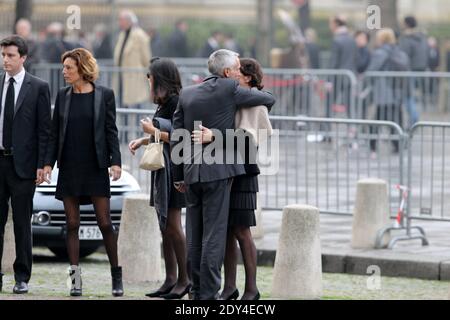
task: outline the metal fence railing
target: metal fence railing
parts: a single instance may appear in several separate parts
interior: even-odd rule
[[[427,219],[450,221],[450,215],[447,211],[450,204],[445,201],[450,195],[450,185],[446,181],[448,167],[446,160],[450,155],[446,137],[450,128],[450,124],[440,123],[417,123],[407,136],[397,123],[385,121],[378,121],[276,116],[270,116],[273,127],[278,128],[277,142],[276,146],[278,165],[275,174],[259,176],[261,206],[265,209],[281,209],[288,204],[297,203],[305,203],[317,206],[322,213],[351,215],[354,207],[357,183],[359,179],[375,177],[385,180],[388,185],[389,210],[386,214],[392,219],[397,218],[399,205],[402,199],[402,192],[395,188],[399,185],[408,186],[409,194],[407,205],[399,225],[394,223],[380,230],[377,239],[377,246],[382,247],[381,242],[385,234],[392,231],[405,231],[405,234],[393,236],[388,245],[391,249],[399,240],[421,239],[424,246],[428,243],[424,230],[418,226],[412,226],[412,220]],[[121,117],[128,116],[130,123],[134,123],[144,116],[151,116],[153,112],[144,110],[118,109],[117,118],[124,169],[130,172],[138,181],[143,191],[150,192],[150,174],[138,168],[142,149],[133,157],[128,150],[128,141],[143,135],[138,125],[122,126]],[[270,152],[272,156],[275,149],[271,148]]]
[[[363,178],[372,177],[378,177],[387,181],[389,188],[389,195],[391,212],[395,212],[399,202],[399,194],[393,190],[393,186],[403,182],[405,149],[401,147],[396,150],[394,146],[398,144],[402,146],[405,140],[402,129],[396,123],[376,121],[295,117],[271,116],[272,126],[279,128],[279,171],[274,175],[260,176],[260,197],[263,208],[280,209],[289,204],[296,203],[307,203],[318,207],[321,212],[340,214],[352,214],[355,200],[357,181]]]
[[[395,236],[389,242],[388,247],[392,248],[396,242],[403,240],[420,239],[424,245],[428,244],[425,232],[420,226],[412,226],[412,220],[427,220],[450,221],[450,203],[446,200],[450,198],[450,184],[447,178],[450,174],[450,167],[447,162],[450,157],[450,139],[447,137],[450,132],[450,123],[436,122],[417,122],[409,131],[408,141],[407,188],[408,195],[405,215],[401,217],[401,221],[400,226],[388,228],[382,231],[385,233],[394,230],[402,229],[406,231],[406,234]]]
[[[450,198],[450,181],[447,179],[450,175],[450,165],[447,163],[450,158],[450,139],[448,136],[450,132],[450,123],[430,122],[418,122],[409,132],[409,159],[408,185],[410,192],[408,210],[410,219],[425,219],[450,221],[450,203],[446,200]]]
[[[264,69],[264,83],[265,89],[272,92],[277,98],[276,104],[273,108],[273,114],[287,116],[293,116],[304,115],[314,117],[349,118],[359,118],[355,102],[357,83],[356,78],[352,72],[344,70],[326,70],[316,69],[312,70],[292,69]]]
[[[273,113],[277,115],[290,116],[305,115],[319,117],[346,118],[360,118],[356,105],[356,95],[357,83],[356,78],[352,72],[343,70],[311,70],[289,69],[264,69],[265,77],[263,82],[266,90],[271,91],[277,98],[276,104],[273,108]],[[117,104],[119,108],[123,106],[122,99],[119,88],[119,78],[123,81],[141,81],[147,85],[145,77],[147,70],[140,68],[121,68],[101,63],[98,84],[111,88],[115,91]],[[178,59],[179,68],[184,86],[200,83],[209,75],[206,64],[204,60],[194,59]],[[31,73],[49,82],[53,102],[59,89],[65,85],[60,64],[38,64],[33,66]],[[145,100],[144,105],[148,106],[150,104]]]
[[[278,152],[278,170],[273,174],[260,176],[260,199],[262,207],[266,209],[281,209],[288,204],[297,203],[306,203],[317,206],[321,212],[340,214],[352,214],[357,181],[366,177],[378,177],[388,181],[391,212],[395,212],[399,202],[399,194],[394,191],[393,185],[404,183],[404,148],[399,148],[397,153],[394,147],[397,143],[401,145],[405,143],[403,131],[396,123],[363,120],[331,119],[300,117],[270,116],[273,127],[278,129],[277,145],[273,145],[269,153]],[[121,118],[128,116],[128,123],[135,123],[144,116],[150,116],[152,112],[141,110],[118,109],[117,118],[124,167],[139,181],[142,190],[149,191],[148,173],[139,169],[140,151],[133,157],[128,150],[128,142],[143,135],[139,125],[124,126]]]
[[[431,111],[441,111],[446,112],[450,111],[450,101],[448,88],[450,84],[450,73],[436,72],[367,72],[363,76],[358,89],[358,99],[357,104],[359,109],[365,109],[366,106],[373,104],[389,104],[394,103],[403,105],[405,112],[405,117],[410,125],[418,121],[418,117],[421,113]]]
[[[358,77],[348,70],[334,70],[316,69],[312,70],[296,69],[264,69],[264,81],[265,89],[272,92],[277,98],[277,102],[273,109],[273,115],[296,116],[301,115],[315,117],[385,120],[396,122],[402,127],[407,128],[419,120],[419,116],[424,112],[433,111],[450,112],[450,73],[432,72],[368,72]],[[144,83],[147,70],[138,68],[123,68],[115,67],[105,60],[100,63],[100,76],[97,82],[115,90],[118,107],[122,107],[119,89],[119,77],[124,81],[133,78]],[[173,59],[179,67],[184,86],[199,83],[209,75],[205,59],[191,58],[186,59],[177,58]],[[54,99],[58,89],[65,85],[61,72],[61,64],[43,64],[34,65],[31,72],[37,76],[49,82],[52,95]],[[382,114],[393,105],[400,111],[395,114]]]
[[[419,227],[411,227],[412,220],[427,219],[450,221],[447,199],[450,194],[450,188],[446,181],[449,154],[447,137],[450,125],[445,123],[418,122],[407,131],[402,130],[402,118],[380,117],[388,121],[358,120],[354,118],[373,119],[373,106],[385,105],[403,109],[405,117],[409,115],[406,105],[409,98],[413,97],[419,112],[426,110],[450,111],[447,89],[450,73],[413,73],[371,72],[358,80],[351,72],[332,70],[265,69],[265,89],[273,92],[277,99],[276,105],[272,108],[271,117],[273,127],[279,130],[279,170],[276,175],[260,177],[262,207],[279,209],[290,203],[308,203],[316,206],[323,212],[343,214],[352,214],[357,179],[368,177],[376,177],[386,180],[389,186],[390,210],[391,217],[395,216],[402,194],[393,187],[399,184],[408,186],[410,194],[404,218],[398,227],[389,227],[381,232],[402,229],[406,230],[406,235],[392,238],[390,247],[400,240],[418,238],[427,243],[424,231]],[[150,103],[148,108],[137,110],[118,108],[117,120],[125,166],[137,177],[144,191],[149,185],[149,174],[138,169],[139,154],[132,158],[127,149],[128,141],[142,135],[138,120],[145,115],[151,115],[153,109]],[[53,97],[64,84],[60,65],[36,65],[33,73],[49,82]],[[98,83],[113,88],[119,74],[137,73],[144,74],[146,70],[102,66]],[[201,82],[208,74],[207,67],[179,66],[184,86]],[[396,101],[392,104],[380,99],[387,96]],[[116,101],[121,101],[116,92]],[[417,228],[418,234],[412,233]]]

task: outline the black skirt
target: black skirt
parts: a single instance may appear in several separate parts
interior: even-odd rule
[[[110,198],[111,195],[110,190],[110,182],[108,169],[98,169],[98,167],[92,166],[77,166],[79,167],[64,168],[60,168],[59,172],[55,198],[62,201],[64,197],[78,197],[81,205],[92,203],[91,198],[92,196],[105,197]]]
[[[230,200],[229,219],[228,223],[229,227],[238,226],[248,226],[246,227],[256,226],[256,220],[255,211],[257,207],[257,193],[259,190],[257,175],[242,175],[234,178],[231,189]]]

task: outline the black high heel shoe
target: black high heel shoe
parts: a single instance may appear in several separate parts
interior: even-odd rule
[[[159,290],[159,289],[153,292],[145,294],[145,296],[150,297],[161,297],[163,295],[170,293],[171,290],[175,287],[176,283],[170,286],[165,290]]]
[[[190,284],[185,287],[185,288],[180,294],[174,293],[169,293],[161,295],[160,297],[166,299],[166,300],[181,299],[187,294],[190,292],[192,285]]]
[[[218,300],[236,300],[239,296],[239,292],[237,288],[236,288],[232,294],[225,298],[223,297],[222,297]]]

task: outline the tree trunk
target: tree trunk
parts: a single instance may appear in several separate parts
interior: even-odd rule
[[[30,20],[32,15],[33,1],[34,0],[16,0],[16,22],[21,18],[25,18]]]
[[[390,28],[397,32],[399,31],[399,26],[397,18],[397,0],[367,0],[367,5],[376,5],[380,7],[381,21],[381,28]]]
[[[270,58],[270,51],[272,47],[273,16],[273,0],[261,0],[257,2],[257,10],[258,14],[257,29],[257,58],[263,66],[268,66]]]
[[[309,6],[310,1],[309,0],[305,0],[304,4],[300,6],[298,10],[299,22],[299,26],[303,33],[310,27],[310,4]]]

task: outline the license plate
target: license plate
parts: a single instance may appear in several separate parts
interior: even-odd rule
[[[100,230],[98,226],[81,226],[79,229],[79,239],[82,240],[102,240],[102,235]]]

